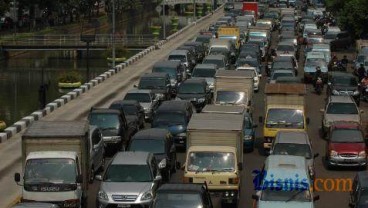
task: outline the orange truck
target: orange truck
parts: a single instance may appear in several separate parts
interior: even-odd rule
[[[254,12],[254,16],[257,21],[258,17],[258,2],[243,2],[243,6],[242,10],[245,11],[252,11]]]

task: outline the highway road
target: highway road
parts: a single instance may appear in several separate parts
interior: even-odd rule
[[[114,100],[121,99],[126,92],[130,89],[142,73],[148,72],[155,61],[165,58],[171,50],[183,43],[206,26],[217,18],[222,15],[222,12],[215,14],[210,18],[198,24],[186,32],[166,44],[159,50],[154,51],[146,57],[137,62],[93,89],[59,109],[44,118],[46,120],[68,120],[83,119],[87,114],[88,110],[91,106],[106,107]],[[321,114],[318,110],[324,107],[325,99],[325,94],[317,95],[313,92],[312,86],[308,85],[307,102],[307,115],[310,119],[310,123],[308,127],[308,133],[313,143],[314,152],[321,154],[316,160],[316,172],[317,178],[326,179],[353,178],[357,170],[355,169],[347,169],[330,171],[325,168],[323,164],[323,156],[325,153],[325,141],[320,138],[319,134],[319,130],[321,123]],[[13,161],[6,170],[0,172],[0,207],[5,207],[20,194],[20,188],[16,186],[13,180],[13,173],[20,170],[20,134],[5,143],[0,144],[0,163],[5,162]],[[242,172],[241,199],[238,207],[252,207],[252,202],[251,195],[255,193],[253,186],[251,171],[262,167],[265,157],[262,153],[261,149],[262,141],[262,129],[260,124],[258,124],[257,133],[257,140],[256,149],[252,152],[245,155],[243,163],[245,168]],[[320,200],[316,202],[316,208],[343,207],[348,207],[348,192],[325,191],[315,192],[320,195]],[[258,123],[258,116],[263,116],[264,110],[263,100],[264,98],[263,91],[265,83],[265,79],[263,78],[261,87],[259,92],[255,94],[253,103],[255,103],[254,121]],[[90,187],[89,194],[89,207],[95,207],[96,196],[99,186],[99,182],[95,181]],[[180,169],[172,178],[171,182],[181,182],[182,172]],[[272,46],[276,45],[277,37],[277,33],[272,33]],[[366,113],[368,109],[368,103],[361,102],[361,107]],[[302,75],[303,60],[300,60],[298,75]],[[184,158],[184,153],[178,153],[178,158],[182,163]],[[218,208],[218,203],[215,202]]]

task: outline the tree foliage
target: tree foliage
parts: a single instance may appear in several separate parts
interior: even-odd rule
[[[366,36],[368,32],[368,0],[327,0],[326,3],[327,9],[336,15],[339,25],[344,29],[349,31],[357,37]]]

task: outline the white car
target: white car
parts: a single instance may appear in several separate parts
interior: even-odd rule
[[[240,66],[236,68],[237,71],[244,70],[252,71],[253,73],[254,84],[253,89],[256,93],[257,91],[258,93],[259,89],[260,80],[262,76],[263,75],[258,73],[256,67],[253,67],[249,65],[242,65],[244,66]]]

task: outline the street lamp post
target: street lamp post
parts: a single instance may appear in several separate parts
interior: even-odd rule
[[[193,14],[194,22],[196,22],[196,0],[193,0],[194,12]]]
[[[163,3],[163,39],[166,39],[166,26],[165,21],[166,17],[165,8],[166,0],[164,0]]]
[[[112,0],[112,5],[113,9],[112,14],[112,60],[113,58],[112,63],[112,67],[115,68],[115,60],[116,56],[115,49],[115,0]]]
[[[81,34],[80,38],[81,40],[82,41],[86,43],[87,49],[86,48],[87,52],[86,67],[87,68],[86,71],[86,82],[88,82],[90,77],[89,74],[89,51],[90,43],[95,41],[95,34]]]

